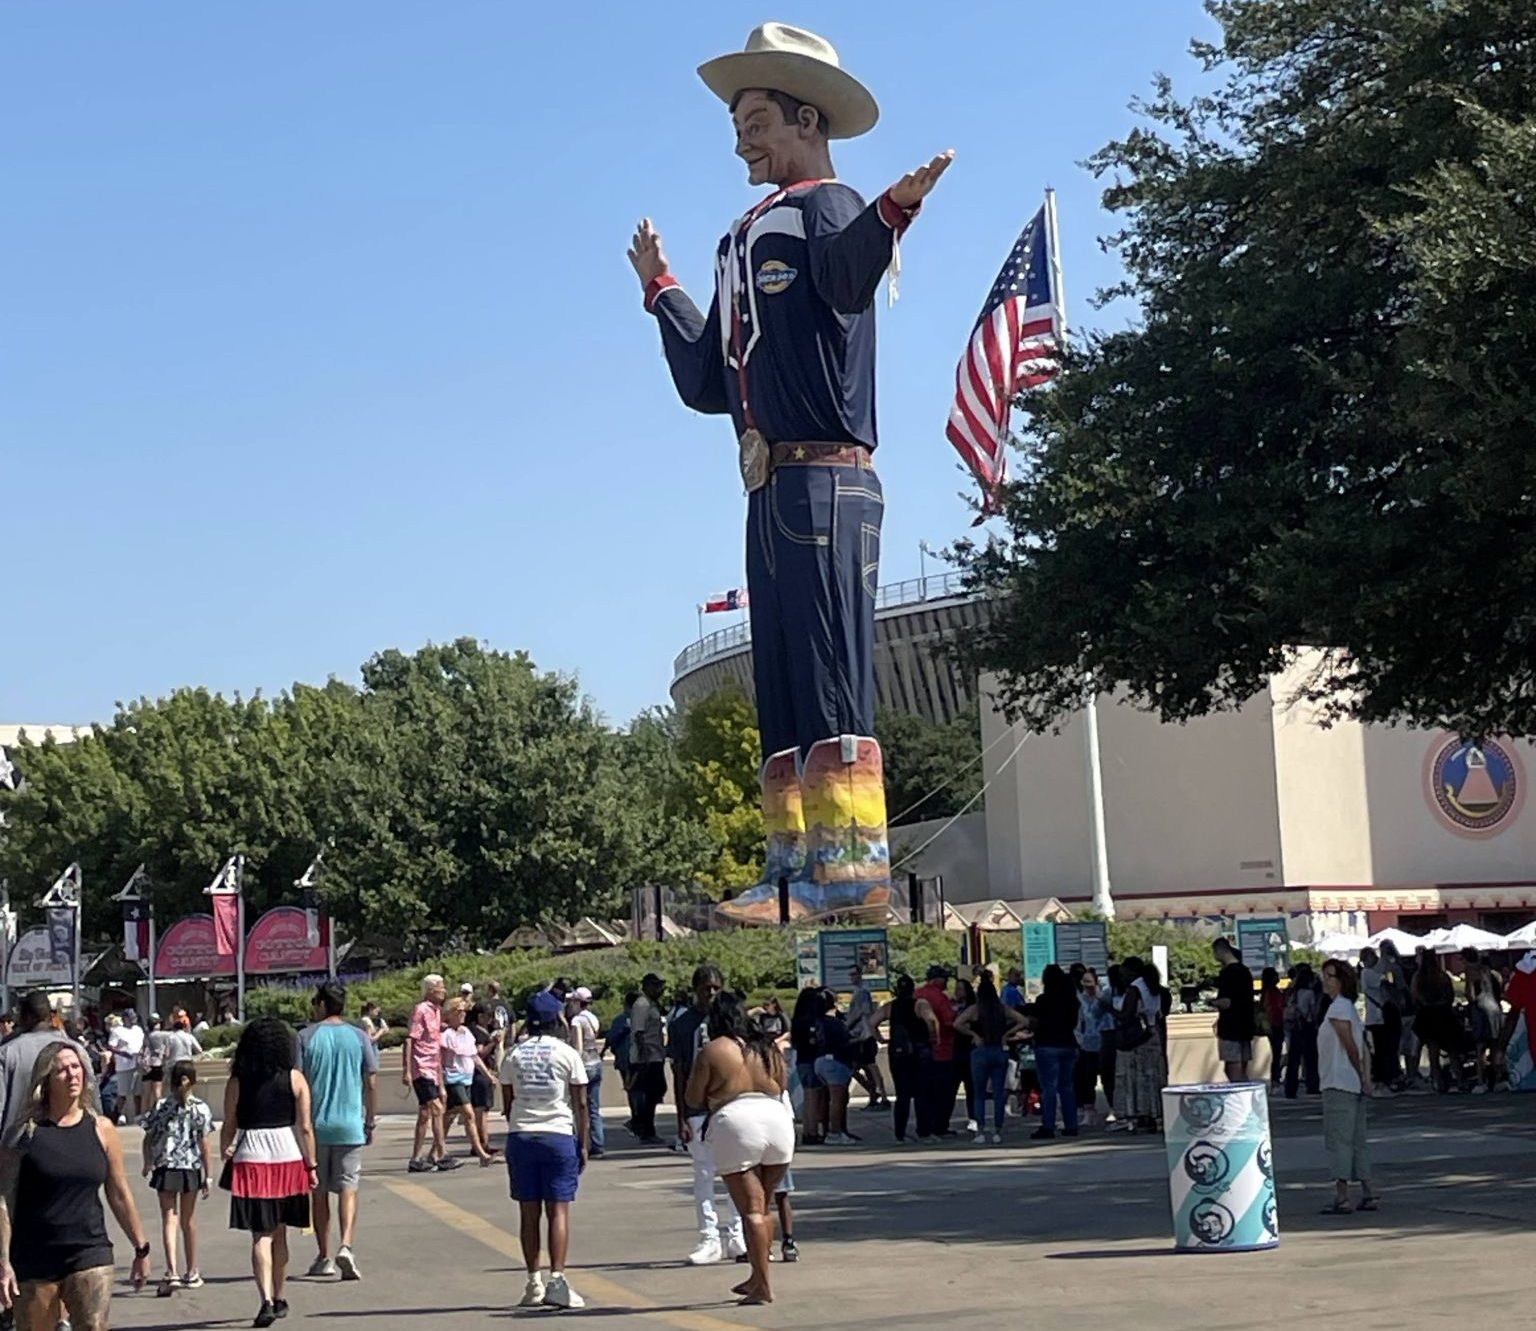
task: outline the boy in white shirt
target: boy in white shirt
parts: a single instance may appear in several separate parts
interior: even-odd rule
[[[507,1157],[513,1198],[519,1203],[522,1247],[528,1276],[520,1306],[584,1307],[584,1301],[570,1286],[565,1275],[569,1235],[569,1209],[588,1158],[587,1072],[580,1054],[559,1035],[563,1015],[561,1001],[547,992],[536,993],[529,1001],[524,1021],[530,1038],[513,1048],[505,1060],[511,1095]],[[547,1218],[551,1273],[547,1285],[540,1272],[541,1214]]]

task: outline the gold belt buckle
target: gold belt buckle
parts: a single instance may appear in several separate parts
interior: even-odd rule
[[[766,484],[769,476],[770,449],[761,432],[755,428],[749,428],[743,432],[739,439],[739,464],[743,482],[748,493],[754,492]]]

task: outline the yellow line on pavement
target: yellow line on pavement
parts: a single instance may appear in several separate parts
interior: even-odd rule
[[[523,1257],[519,1238],[489,1221],[446,1200],[422,1185],[380,1179],[386,1189],[446,1225],[521,1265]],[[657,1304],[590,1270],[583,1269],[572,1282],[579,1285],[579,1291],[617,1308],[635,1313],[652,1321],[684,1331],[755,1331],[742,1323],[725,1320],[706,1313],[660,1308]]]

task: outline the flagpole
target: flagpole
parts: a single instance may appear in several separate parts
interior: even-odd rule
[[[1106,918],[1113,918],[1115,912],[1110,882],[1100,734],[1096,693],[1088,689],[1084,709],[1085,757],[1087,770],[1090,820],[1090,868],[1093,910]],[[1056,196],[1054,188],[1047,187],[1045,210],[1058,343],[1065,350],[1068,333]]]
[[[151,1012],[157,1011],[155,975],[157,936],[156,923],[152,901],[147,901],[146,906],[148,913],[148,962],[147,983],[149,1007]]]
[[[76,884],[75,899],[72,904],[74,913],[73,946],[73,985],[71,1018],[78,1020],[81,1015],[81,928],[83,921],[83,874]]]
[[[237,936],[236,957],[237,979],[237,1021],[241,1023],[245,1022],[245,944],[246,938],[245,915],[245,905],[243,893],[243,875],[244,855],[237,854],[235,858],[235,872],[237,915]]]

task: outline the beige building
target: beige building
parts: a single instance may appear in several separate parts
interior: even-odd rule
[[[1471,747],[1444,733],[1346,723],[1323,729],[1309,706],[1291,700],[1314,660],[1305,659],[1241,709],[1179,725],[1163,725],[1153,716],[1103,698],[1098,705],[1108,871],[1119,918],[1286,914],[1317,930],[1363,932],[1401,922],[1415,931],[1463,921],[1506,932],[1536,917],[1536,809],[1525,808],[1525,784],[1534,759],[1529,742],[1502,740]],[[1025,737],[992,707],[990,680],[981,681],[990,894],[1005,899],[1052,896],[1078,908],[1091,900],[1090,829],[1085,729],[1079,714],[1057,734]]]

